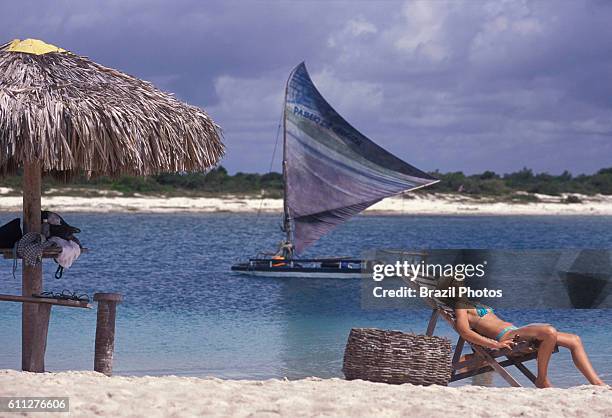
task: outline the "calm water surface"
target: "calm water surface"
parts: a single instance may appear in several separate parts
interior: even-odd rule
[[[56,267],[52,261],[45,261],[45,289],[59,292],[64,289],[79,290],[91,295],[95,292],[120,292],[126,297],[118,312],[116,342],[115,373],[125,375],[158,375],[169,374],[257,379],[275,377],[299,378],[308,376],[339,377],[346,338],[351,327],[373,327],[424,332],[429,314],[426,310],[396,311],[365,311],[360,308],[360,281],[252,278],[229,273],[229,266],[237,259],[254,255],[259,251],[272,249],[281,237],[279,217],[229,214],[63,214],[68,222],[81,228],[81,241],[93,251],[81,257],[60,281],[51,277]],[[373,248],[496,248],[503,249],[612,248],[612,217],[458,217],[361,216],[323,239],[308,255],[356,255]],[[608,382],[612,381],[612,344],[609,336],[612,310],[501,311],[503,317],[516,323],[551,322],[564,331],[580,333],[597,369]],[[47,370],[92,369],[96,311],[53,307],[46,358]],[[20,368],[20,304],[0,303],[0,368]],[[553,357],[551,372],[553,381],[562,387],[583,384],[585,380],[573,369],[569,354],[563,352]],[[11,260],[0,261],[0,293],[19,294],[21,286],[20,275],[14,280],[11,273]],[[457,339],[449,328],[442,323],[437,334]],[[493,380],[485,377],[473,383],[503,385],[496,376]],[[10,220],[13,214],[1,213],[0,223]]]

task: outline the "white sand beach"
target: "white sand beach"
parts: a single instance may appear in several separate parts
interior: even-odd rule
[[[423,193],[414,193],[404,197],[388,198],[366,210],[365,214],[412,215],[588,215],[612,216],[612,196],[599,195],[593,196],[576,195],[583,203],[563,203],[564,196],[535,195],[540,201],[528,203],[497,202],[486,198],[476,198],[465,195],[458,195]],[[42,197],[42,205],[44,209],[65,212],[149,212],[153,213],[170,212],[198,212],[211,213],[222,212],[255,213],[260,210],[265,213],[281,213],[283,206],[283,199],[274,199],[251,197],[242,197],[230,195],[222,197],[175,197],[134,195],[124,196],[117,192],[101,191],[92,196],[82,197],[54,195]],[[0,188],[0,211],[20,211],[22,207],[22,197],[5,188]]]
[[[584,386],[567,389],[493,388],[466,386],[455,388],[435,386],[391,385],[357,381],[311,378],[295,381],[272,380],[260,381],[223,380],[214,378],[166,377],[109,377],[93,372],[69,372],[36,374],[6,370],[0,372],[0,396],[68,396],[70,400],[70,417],[177,417],[200,416],[223,417],[302,417],[310,416],[343,417],[447,417],[451,416],[474,417],[609,417],[612,413],[612,392],[609,388]],[[63,412],[43,416],[69,416]],[[22,416],[42,416],[34,412]]]

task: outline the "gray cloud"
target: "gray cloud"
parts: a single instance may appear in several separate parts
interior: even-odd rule
[[[392,152],[423,169],[478,171],[489,169],[505,172],[528,166],[537,170],[590,172],[612,164],[612,84],[609,79],[612,69],[612,7],[604,1],[465,1],[378,2],[206,1],[186,0],[176,1],[101,1],[3,2],[0,27],[2,39],[36,37],[88,56],[101,63],[147,79],[187,101],[205,108],[223,127],[229,154],[223,162],[231,171],[266,171],[270,162],[286,77],[293,66],[305,59],[316,84],[333,106],[359,129]]]

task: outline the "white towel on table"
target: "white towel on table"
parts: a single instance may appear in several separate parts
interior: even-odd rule
[[[53,242],[60,247],[62,251],[55,259],[59,265],[66,269],[70,268],[73,263],[81,254],[81,250],[78,244],[73,241],[69,241],[55,236],[49,237],[49,241]]]

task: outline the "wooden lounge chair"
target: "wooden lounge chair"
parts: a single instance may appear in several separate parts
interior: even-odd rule
[[[472,354],[462,355],[465,347],[466,340],[459,336],[452,360],[452,369],[451,382],[493,371],[497,372],[512,386],[521,388],[521,384],[504,368],[514,366],[531,381],[535,384],[536,377],[523,363],[537,358],[538,342],[527,340],[520,341],[511,349],[490,349],[468,342],[472,350]],[[433,298],[423,298],[432,309],[432,313],[427,328],[426,335],[431,336],[434,332],[439,317],[445,319],[456,332],[456,319],[454,310],[437,299]],[[439,282],[434,278],[418,277],[414,281],[406,280],[413,288],[425,287],[434,290]],[[558,352],[557,346],[553,352]]]

